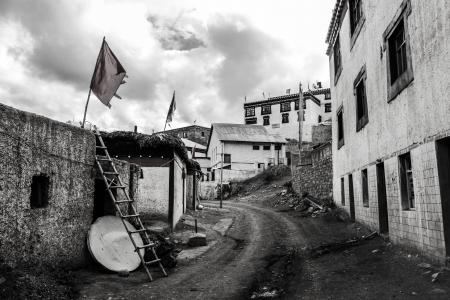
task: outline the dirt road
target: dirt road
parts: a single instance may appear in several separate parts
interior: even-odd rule
[[[223,206],[235,213],[235,221],[223,240],[219,241],[214,247],[201,258],[181,266],[167,278],[157,278],[153,283],[147,283],[144,274],[140,272],[132,273],[129,278],[121,278],[114,274],[109,275],[87,274],[81,293],[81,298],[96,299],[136,299],[140,298],[151,299],[241,299],[250,298],[254,291],[273,293],[280,293],[278,284],[273,288],[264,284],[275,280],[286,281],[285,267],[290,266],[295,258],[296,249],[303,244],[302,235],[297,226],[281,214],[272,210],[244,203],[230,202]],[[281,269],[277,274],[268,275],[268,269]],[[209,206],[218,206],[216,202],[205,204]]]
[[[315,258],[310,256],[309,249],[320,244],[341,241],[365,233],[359,224],[341,222],[324,216],[302,218],[297,212],[280,207],[274,208],[273,204],[278,200],[283,187],[279,185],[266,185],[242,196],[224,202],[224,210],[217,210],[218,202],[206,202],[206,210],[214,211],[215,217],[234,216],[234,223],[225,236],[219,240],[211,249],[197,259],[186,262],[180,262],[176,270],[171,270],[168,278],[161,278],[155,269],[156,281],[148,283],[145,275],[142,271],[132,272],[128,278],[122,278],[114,274],[103,274],[98,271],[82,272],[83,281],[80,285],[80,298],[85,299],[265,299],[269,298],[298,299],[449,299],[450,279],[449,272],[428,264],[427,260],[414,253],[393,246],[379,237],[353,248],[331,253]],[[440,271],[438,280],[431,283],[432,275]],[[429,266],[426,268],[418,267],[421,263]]]

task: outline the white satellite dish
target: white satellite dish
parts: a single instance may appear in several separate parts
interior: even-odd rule
[[[104,216],[97,219],[92,225],[88,233],[87,242],[89,251],[95,260],[107,269],[115,272],[124,271],[133,271],[137,269],[141,263],[139,256],[136,252],[131,240],[126,231],[121,219],[115,216]],[[143,241],[139,234],[134,234],[133,238],[138,246],[143,246]],[[135,230],[135,227],[125,220],[127,228],[131,231]],[[144,249],[140,249],[141,256],[145,254]]]

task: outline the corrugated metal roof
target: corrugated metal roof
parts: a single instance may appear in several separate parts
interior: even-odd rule
[[[212,134],[215,130],[219,140],[224,141],[252,142],[269,143],[286,143],[286,139],[285,139],[279,135],[273,135],[269,134],[267,130],[261,125],[230,124],[228,123],[213,123],[212,126]]]

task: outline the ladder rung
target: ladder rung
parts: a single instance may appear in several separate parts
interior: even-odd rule
[[[130,199],[131,200],[123,200],[115,201],[116,205],[117,204],[129,202],[130,203],[134,201]]]
[[[150,261],[145,262],[146,265],[148,265],[160,262],[162,260],[158,258],[159,259],[157,259]]]
[[[112,161],[112,160],[106,157],[101,158],[97,157],[96,159],[99,161]]]
[[[136,249],[143,249],[153,247],[156,245],[153,243],[149,243],[151,244],[145,244],[141,246],[136,246]]]
[[[149,230],[145,228],[144,229],[140,229],[131,231],[128,232],[132,233],[138,233],[143,232]]]
[[[108,175],[119,175],[119,173],[115,172],[110,172],[104,171],[103,174]]]
[[[118,185],[116,186],[112,186],[108,187],[111,189],[116,188],[125,188],[127,187],[122,185]]]
[[[133,214],[131,215],[123,215],[120,217],[125,218],[139,217],[139,214]]]

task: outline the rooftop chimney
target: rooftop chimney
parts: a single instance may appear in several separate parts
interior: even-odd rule
[[[317,88],[320,89],[322,88],[322,85],[320,81],[317,81]]]
[[[134,133],[137,133],[137,126],[135,124],[134,129]]]

